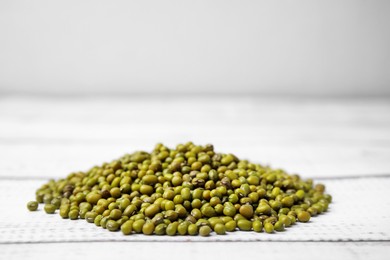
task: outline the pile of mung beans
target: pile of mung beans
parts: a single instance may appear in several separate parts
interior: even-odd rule
[[[36,191],[36,201],[30,201],[26,207],[31,211],[37,211],[39,203],[43,203],[45,213],[52,214],[58,212],[62,218],[71,220],[82,219],[110,231],[120,231],[125,235],[140,233],[147,235],[196,235],[207,236],[214,232],[219,235],[238,230],[270,233],[282,231],[298,222],[307,222],[313,217],[326,211],[332,199],[330,195],[324,193],[325,186],[321,184],[313,185],[313,180],[303,180],[297,175],[289,175],[284,171],[241,160],[234,155],[215,152],[212,144],[202,146],[189,143],[177,145],[175,150],[158,143],[151,153],[141,151],[125,155],[117,160],[94,167],[86,172],[73,172],[65,179],[51,180]]]

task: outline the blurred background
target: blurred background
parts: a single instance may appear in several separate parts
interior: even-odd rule
[[[200,0],[196,1],[165,0],[133,1],[72,0],[62,1],[36,0],[1,0],[0,5],[0,159],[0,174],[10,177],[61,177],[72,171],[85,170],[91,166],[139,149],[150,151],[157,141],[171,146],[191,140],[200,144],[213,143],[217,151],[234,153],[240,157],[317,178],[387,174],[390,166],[390,29],[390,2],[385,0],[265,1]]]
[[[178,0],[119,1],[85,0],[52,1],[48,0],[2,0],[0,6],[0,94],[106,95],[139,94],[254,94],[281,95],[338,96],[381,96],[390,94],[390,29],[390,2],[385,0],[332,0],[322,1],[300,0],[295,1],[215,0],[184,1]]]

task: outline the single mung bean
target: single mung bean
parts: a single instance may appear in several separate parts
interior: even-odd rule
[[[65,205],[61,205],[59,211],[59,215],[63,218],[68,218],[69,216],[70,206],[67,204],[63,204]]]
[[[191,223],[187,221],[182,221],[184,222],[181,222],[178,226],[177,230],[180,235],[186,235],[187,233],[188,227]]]
[[[290,196],[288,196],[284,198],[281,200],[281,204],[282,203],[284,207],[291,207],[294,203],[294,199]]]
[[[68,215],[69,219],[74,220],[78,219],[79,215],[79,211],[75,209],[74,210],[70,210]]]
[[[110,219],[117,220],[121,218],[122,216],[122,212],[118,209],[113,209],[112,211],[111,209],[110,215],[109,213]]]
[[[36,211],[38,208],[38,202],[36,201],[31,201],[27,203],[27,207],[29,211]]]
[[[254,220],[252,224],[253,230],[253,231],[257,232],[261,232],[263,228],[263,225],[261,221],[259,220],[255,220],[255,222]]]
[[[98,214],[95,212],[90,212],[92,211],[88,212],[85,214],[85,219],[88,221],[86,222],[93,223],[94,223],[94,221]]]
[[[165,223],[160,223],[162,224],[159,224],[156,226],[154,231],[156,235],[164,235],[166,234],[166,230],[167,226]]]
[[[258,214],[270,215],[271,213],[271,207],[267,204],[262,204],[261,206],[261,204],[257,207],[256,212]]]
[[[274,225],[274,230],[279,231],[283,231],[284,229],[284,225],[281,221],[277,221]]]
[[[169,224],[166,229],[166,234],[170,236],[172,236],[176,235],[177,230],[178,226],[178,222],[173,222]]]
[[[226,223],[225,224],[226,231],[231,232],[235,231],[235,230],[237,226],[237,224],[235,220],[230,220],[232,221],[229,221]]]
[[[110,231],[117,231],[119,229],[119,225],[116,221],[109,219],[111,220],[108,220],[106,224],[106,228]]]
[[[44,209],[46,213],[50,214],[54,214],[56,209],[56,206],[55,206],[51,204],[45,204]]]
[[[237,222],[237,226],[240,230],[245,231],[250,231],[252,228],[252,222],[250,220],[244,219],[239,219]]]
[[[250,219],[253,215],[254,213],[252,205],[242,205],[239,210],[240,214],[244,216],[245,218]]]
[[[226,228],[224,224],[222,223],[217,223],[213,228],[216,233],[216,234],[221,235],[227,234],[226,233]]]
[[[101,225],[101,221],[103,217],[102,215],[100,215],[96,216],[96,218],[94,219],[94,223],[96,226],[100,226]]]
[[[306,211],[301,211],[297,213],[297,217],[300,222],[307,222],[309,221],[311,216],[310,213],[309,213]]]
[[[209,226],[205,225],[206,226],[201,226],[199,229],[199,234],[202,236],[209,236],[210,232],[211,232],[211,228]]]
[[[197,235],[198,233],[198,226],[195,224],[190,224],[188,227],[188,234],[191,235]]]
[[[102,195],[98,194],[92,192],[90,193],[86,196],[87,203],[88,202],[92,204],[96,204],[99,200],[100,198],[101,200],[101,196]]]
[[[120,227],[122,232],[124,235],[128,235],[131,234],[132,230],[132,227],[134,222],[133,220],[129,220],[127,221],[120,226],[122,227]]]
[[[264,224],[264,229],[266,233],[273,233],[274,229],[274,225],[273,227],[272,223],[268,223],[270,222]]]
[[[279,216],[279,221],[284,224],[285,227],[290,227],[292,224],[291,220],[287,215],[283,215],[283,214]]]
[[[143,234],[148,235],[149,235],[153,234],[155,227],[153,223],[154,222],[148,221],[150,222],[147,222],[143,225],[142,230]]]

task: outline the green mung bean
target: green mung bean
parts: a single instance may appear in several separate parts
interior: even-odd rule
[[[36,201],[31,201],[27,203],[27,207],[29,211],[36,211],[38,208],[38,202]]]
[[[106,224],[106,228],[110,231],[117,231],[119,229],[119,225],[116,221],[109,219],[111,220],[108,220]]]
[[[297,215],[299,221],[302,222],[307,222],[309,221],[311,216],[309,212],[305,211],[300,211]]]
[[[209,236],[210,232],[211,232],[211,228],[209,226],[205,225],[206,226],[201,226],[199,229],[199,234],[202,236]]]
[[[51,204],[45,204],[44,209],[46,213],[50,214],[54,214],[56,209],[56,206]]]

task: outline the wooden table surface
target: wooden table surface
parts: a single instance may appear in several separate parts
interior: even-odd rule
[[[284,259],[298,256],[302,259],[328,259],[334,256],[344,259],[386,259],[390,251],[390,189],[390,123],[390,99],[337,99],[285,98],[246,96],[224,96],[220,97],[190,96],[78,97],[41,97],[1,96],[0,101],[0,184],[2,191],[0,197],[4,207],[0,216],[0,241],[1,259],[36,258],[72,258],[81,259],[92,255],[96,258],[119,257],[129,256],[144,259],[155,257],[166,259],[233,257],[263,257],[277,259]],[[76,224],[38,212],[30,213],[25,210],[25,203],[34,197],[34,190],[50,178],[61,178],[74,171],[86,170],[92,166],[136,150],[151,150],[156,142],[162,142],[170,146],[190,140],[200,144],[213,143],[217,151],[232,152],[241,157],[277,168],[325,183],[330,193],[336,196],[329,212],[307,225],[292,228],[279,236],[260,234],[256,237],[249,235],[245,242],[240,235],[219,239],[213,237],[203,240],[198,238],[189,242],[160,241],[148,242],[146,237],[123,240],[120,233],[98,233],[96,239],[90,239],[96,234],[83,226],[87,223],[80,222]],[[62,225],[79,227],[79,231],[63,228]]]

